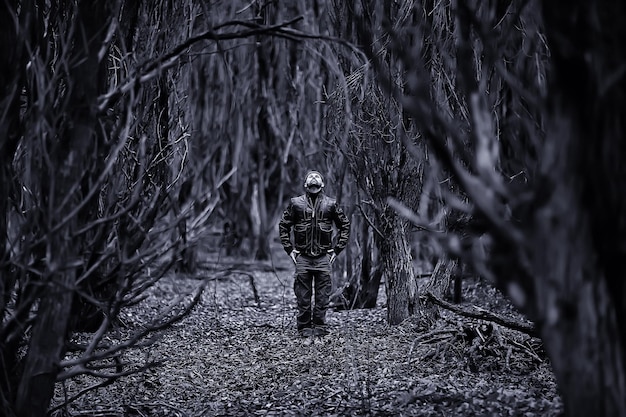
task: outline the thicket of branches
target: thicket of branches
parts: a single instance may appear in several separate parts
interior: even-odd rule
[[[105,336],[124,307],[141,301],[144,290],[154,284],[178,259],[179,254],[191,243],[172,233],[181,221],[200,224],[209,213],[177,194],[183,180],[189,175],[185,168],[186,127],[171,126],[170,79],[143,63],[167,51],[167,44],[134,25],[145,10],[112,7],[104,2],[51,4],[4,2],[1,13],[4,19],[2,56],[4,72],[2,83],[2,183],[8,199],[3,199],[0,310],[2,317],[0,355],[2,374],[0,378],[0,404],[6,415],[44,415],[55,383],[84,373],[100,377],[104,383],[153,364],[123,364],[118,357],[128,346],[144,344],[152,333],[181,317],[197,300],[173,305],[174,315],[165,313],[120,345],[108,345]],[[71,347],[77,351],[71,360],[63,360],[68,347],[68,334],[86,329],[94,333],[88,345]],[[131,52],[136,49],[145,51],[145,55]],[[161,8],[154,13],[168,13]]]
[[[353,241],[337,268],[348,281],[341,298],[347,306],[375,306],[378,287],[384,275],[390,302],[389,321],[396,324],[418,309],[413,260],[422,253],[411,248],[415,230],[393,209],[395,200],[427,216],[422,228],[440,226],[442,205],[437,184],[444,174],[429,174],[425,193],[420,193],[426,168],[433,169],[422,145],[423,129],[398,98],[378,86],[371,66],[357,49],[346,47],[346,40],[372,48],[391,85],[417,95],[416,86],[408,85],[402,54],[394,50],[393,31],[373,43],[360,25],[359,15],[374,29],[384,23],[380,17],[391,17],[399,31],[422,24],[412,2],[384,3],[385,13],[379,13],[373,3],[363,9],[332,1],[312,8],[301,1],[289,5],[229,2],[217,4],[161,1],[154,5],[141,2],[55,4],[50,7],[6,3],[3,60],[19,63],[4,73],[2,135],[2,186],[12,198],[3,202],[3,298],[3,405],[20,413],[44,407],[57,375],[61,380],[83,373],[101,376],[104,383],[152,364],[122,364],[116,359],[125,348],[143,343],[147,336],[184,312],[167,319],[165,313],[122,346],[107,346],[102,340],[124,306],[141,301],[143,292],[173,266],[192,272],[199,261],[194,246],[214,213],[232,226],[242,253],[267,258],[269,241],[286,196],[301,191],[301,175],[309,168],[322,169],[328,176],[328,190],[336,194],[354,220]],[[431,56],[430,72],[439,76],[454,72],[450,60],[450,14],[446,4],[431,9],[426,22],[433,38],[412,37],[409,50],[425,44]],[[438,105],[447,106],[450,119],[468,111],[455,95],[457,86],[448,78],[433,83]],[[68,334],[87,329],[95,332],[90,345],[79,347],[78,358],[61,365],[62,373],[56,374],[55,358],[63,358]],[[36,386],[45,386],[37,400],[28,404]],[[345,39],[328,45],[327,33]],[[45,374],[44,380],[30,380],[34,373]]]
[[[327,173],[328,191],[336,195],[353,219],[353,240],[336,268],[342,279],[339,297],[349,306],[372,306],[382,278],[387,285],[389,322],[397,323],[419,310],[414,260],[436,241],[441,248],[439,270],[448,280],[458,256],[505,291],[540,327],[571,413],[626,414],[625,340],[611,336],[624,333],[624,284],[617,270],[624,249],[623,145],[623,58],[623,6],[598,0],[590,2],[490,1],[404,1],[230,2],[24,1],[8,0],[0,3],[0,193],[0,250],[0,406],[9,415],[44,415],[55,383],[80,374],[98,375],[104,383],[154,364],[124,364],[119,358],[124,349],[149,342],[150,335],[189,312],[201,291],[175,303],[123,344],[107,345],[105,338],[123,307],[142,301],[143,293],[173,266],[192,273],[199,262],[196,244],[207,229],[229,224],[239,253],[265,259],[285,197],[301,192],[303,174],[312,167]],[[82,329],[94,332],[90,341],[65,360],[71,333]],[[581,24],[592,36],[581,38],[576,25]],[[608,381],[616,388],[605,393],[600,390]]]
[[[615,273],[615,260],[623,254],[624,231],[621,225],[624,212],[623,193],[616,193],[616,184],[622,184],[625,171],[615,162],[624,156],[623,133],[624,76],[619,64],[626,54],[619,40],[625,33],[620,21],[626,10],[621,6],[607,14],[604,1],[564,3],[556,2],[512,1],[508,3],[483,1],[449,2],[353,3],[366,52],[381,81],[400,103],[403,110],[414,119],[433,154],[449,174],[458,191],[447,195],[445,201],[450,207],[469,216],[465,239],[447,236],[449,250],[466,255],[480,274],[495,283],[537,324],[559,382],[568,415],[626,415],[626,352],[623,335],[625,306],[622,273]],[[390,49],[398,54],[404,73],[405,84],[399,89],[376,44],[390,35]],[[414,18],[410,25],[397,26],[396,9],[408,4]],[[418,225],[428,220],[396,204]],[[371,24],[369,15],[382,15],[385,22],[381,27]],[[420,161],[423,154],[408,142],[407,149]],[[443,88],[438,88],[441,73],[447,77]],[[408,48],[414,38],[427,40]],[[611,385],[609,392],[596,387]],[[435,70],[441,61],[444,71]]]
[[[175,300],[140,331],[119,344],[109,345],[105,339],[123,308],[141,302],[145,291],[173,267],[192,271],[198,262],[195,247],[218,209],[225,219],[244,225],[243,234],[255,233],[261,257],[266,256],[272,223],[282,205],[284,180],[297,163],[283,145],[306,147],[301,123],[320,129],[320,116],[312,121],[297,114],[299,105],[310,106],[304,82],[299,48],[286,55],[279,49],[306,35],[290,27],[303,19],[282,20],[282,14],[298,13],[229,2],[225,9],[212,8],[205,3],[185,2],[22,2],[2,2],[0,149],[0,184],[3,198],[0,208],[1,263],[0,268],[0,370],[0,406],[7,415],[44,415],[55,384],[84,373],[101,379],[87,391],[112,382],[117,378],[150,367],[153,363],[125,363],[120,359],[124,350],[150,343],[151,336],[187,314],[199,298],[203,286],[188,297]],[[79,346],[67,344],[73,331],[92,331],[89,343]],[[292,99],[286,107],[273,92],[290,90]],[[246,57],[251,51],[256,61]]]

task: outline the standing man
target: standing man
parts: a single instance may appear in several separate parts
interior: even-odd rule
[[[302,336],[322,335],[327,334],[325,316],[329,304],[332,287],[330,268],[336,257],[347,245],[350,232],[350,221],[334,199],[323,194],[324,183],[322,175],[317,171],[308,171],[303,185],[307,193],[291,199],[280,220],[279,231],[282,245],[293,261],[296,267],[294,283],[294,290],[298,305],[297,329]],[[337,236],[333,237],[333,223],[337,229]],[[310,302],[315,289],[314,306]],[[293,244],[290,236],[293,228]]]

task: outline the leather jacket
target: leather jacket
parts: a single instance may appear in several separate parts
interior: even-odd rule
[[[347,245],[350,232],[350,222],[342,209],[338,205],[335,199],[320,193],[313,199],[306,194],[291,198],[287,207],[284,211],[279,223],[279,229],[280,239],[285,251],[290,254],[294,248],[304,254],[314,257],[327,254],[332,249],[338,255]],[[337,235],[336,242],[333,242],[333,224],[337,229]],[[291,235],[292,228],[294,240],[292,244]]]

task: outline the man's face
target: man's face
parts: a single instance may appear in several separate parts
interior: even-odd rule
[[[305,182],[305,188],[310,192],[316,193],[320,191],[323,186],[323,180],[320,174],[316,172],[312,172],[307,175]]]

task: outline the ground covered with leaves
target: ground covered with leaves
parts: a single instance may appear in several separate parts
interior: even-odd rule
[[[330,335],[303,339],[295,332],[295,301],[291,290],[293,269],[282,254],[276,253],[271,262],[254,263],[231,259],[216,259],[204,264],[197,275],[172,274],[163,279],[144,302],[131,311],[125,312],[118,330],[109,336],[111,341],[122,340],[152,314],[156,314],[178,297],[206,284],[201,301],[186,318],[165,331],[152,344],[125,352],[124,362],[161,364],[144,372],[126,376],[107,386],[91,391],[53,413],[58,416],[243,416],[252,415],[285,416],[556,416],[562,413],[562,405],[549,364],[542,351],[539,341],[524,334],[487,322],[464,318],[445,310],[435,325],[426,330],[417,317],[394,327],[386,324],[383,289],[376,309],[329,312]],[[473,304],[500,314],[515,315],[513,309],[499,293],[480,280],[466,280],[463,291],[465,304]],[[59,385],[53,407],[97,381],[93,377],[82,377]]]

